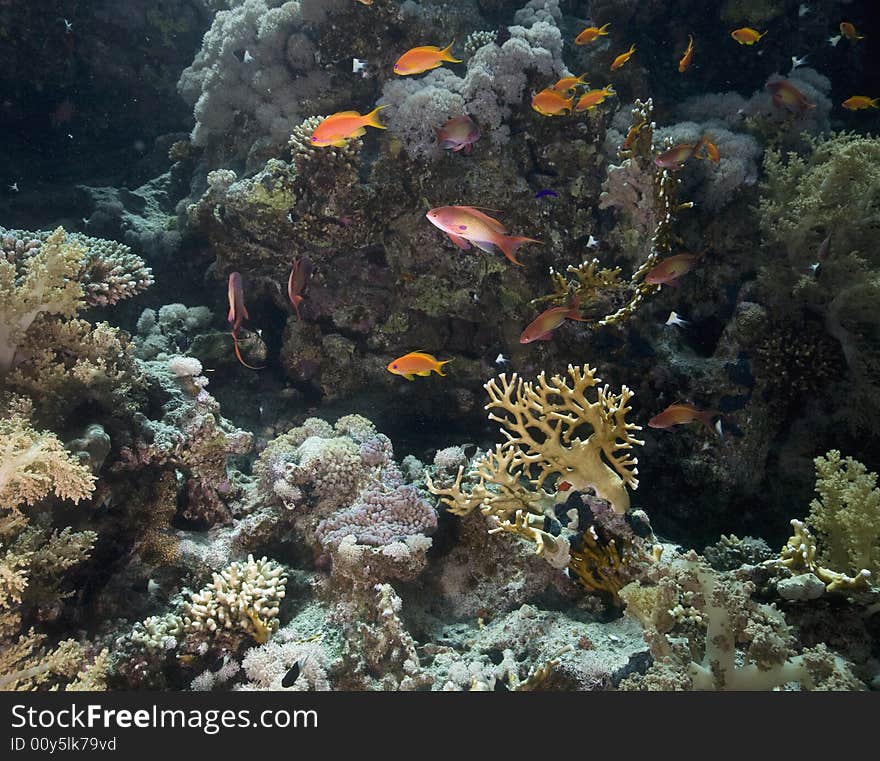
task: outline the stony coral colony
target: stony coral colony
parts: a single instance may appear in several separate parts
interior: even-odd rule
[[[852,130],[829,101],[834,58],[827,50],[809,53],[810,65],[786,65],[796,27],[770,2],[750,27],[747,3],[725,2],[712,26],[689,30],[671,13],[668,50],[626,3],[593,2],[594,20],[574,40],[558,0],[531,0],[513,14],[478,3],[236,0],[216,5],[200,48],[176,85],[196,117],[191,135],[170,145],[170,171],[134,190],[83,187],[89,232],[0,230],[0,689],[387,690],[876,689],[877,575],[880,571],[880,501],[873,430],[880,419],[877,246],[880,139]],[[742,92],[715,92],[707,51],[714,44],[727,65],[743,72]]]

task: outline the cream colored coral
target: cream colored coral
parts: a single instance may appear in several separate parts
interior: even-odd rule
[[[8,417],[0,418],[0,510],[14,510],[25,504],[32,505],[53,492],[57,497],[77,502],[90,496],[94,487],[94,477],[87,468],[79,464],[64,448],[62,443],[52,432],[35,430],[20,408],[13,411]]]
[[[59,227],[45,241],[34,256],[0,257],[0,375],[4,374],[13,366],[17,351],[29,328],[41,314],[72,316],[83,306],[84,291],[78,279],[86,250],[82,245],[74,241],[68,241],[65,231]]]
[[[183,616],[183,622],[185,630],[214,632],[220,629],[241,629],[260,643],[264,643],[278,626],[279,605],[285,594],[286,578],[280,565],[264,557],[257,561],[250,555],[245,563],[234,562],[221,572],[213,574],[213,581],[192,597],[192,601],[186,604]]]
[[[868,472],[864,465],[850,457],[843,458],[838,450],[830,450],[825,457],[816,457],[815,464],[817,477],[816,488],[819,498],[812,500],[807,524],[819,534],[819,559],[830,567],[856,573],[865,569],[875,575],[880,574],[880,491],[877,487],[877,473]]]

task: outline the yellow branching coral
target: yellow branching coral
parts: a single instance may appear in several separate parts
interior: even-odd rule
[[[630,507],[628,490],[637,488],[637,460],[629,450],[643,442],[632,435],[641,427],[625,421],[632,393],[625,385],[618,394],[611,393],[607,385],[601,386],[593,368],[585,366],[567,368],[568,379],[558,374],[549,379],[542,372],[534,383],[524,381],[515,373],[509,377],[504,373],[484,384],[490,400],[485,406],[491,420],[501,423],[506,441],[481,460],[470,474],[478,483],[468,492],[462,486],[460,473],[451,489],[437,488],[429,481],[429,487],[455,513],[464,514],[479,506],[485,513],[509,519],[518,508],[537,514],[552,496],[542,488],[552,475],[565,480],[573,491],[593,492],[612,505],[615,512],[622,514]],[[588,399],[587,393],[595,389],[595,400]]]
[[[624,555],[613,537],[603,542],[593,526],[589,526],[579,537],[579,546],[570,550],[571,559],[568,566],[573,575],[583,587],[591,591],[604,593],[610,596],[616,606],[620,607],[619,591],[630,581],[623,573]]]

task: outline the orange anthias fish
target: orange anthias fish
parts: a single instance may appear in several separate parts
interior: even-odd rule
[[[753,45],[761,39],[768,32],[760,33],[755,29],[747,27],[742,27],[731,32],[731,37],[741,45]]]
[[[767,83],[766,87],[772,94],[772,101],[775,108],[782,108],[795,113],[802,113],[810,109],[815,108],[815,104],[808,101],[801,91],[799,90],[786,79]]]
[[[587,74],[584,74],[579,77],[570,76],[561,78],[549,89],[566,96],[572,95],[575,89],[580,86],[589,87],[586,80]]]
[[[387,365],[387,370],[393,374],[404,376],[407,380],[412,381],[415,375],[428,376],[433,372],[445,377],[442,367],[453,360],[438,361],[433,355],[418,351],[414,351],[395,359]]]
[[[228,279],[228,299],[229,309],[227,318],[231,328],[231,335],[233,339],[235,355],[240,363],[249,369],[258,370],[263,368],[252,366],[246,363],[241,355],[238,344],[238,332],[244,319],[249,319],[249,315],[244,303],[242,278],[239,272],[231,272]]]
[[[461,59],[455,59],[450,52],[454,42],[442,49],[437,46],[422,46],[413,48],[402,54],[394,65],[393,69],[396,74],[403,76],[419,74],[437,68],[445,62],[460,63]]]
[[[671,256],[664,260],[650,270],[645,277],[645,282],[650,284],[667,285],[678,287],[677,279],[692,271],[701,255],[688,253]]]
[[[481,133],[475,122],[466,115],[460,115],[450,119],[441,127],[435,130],[439,144],[442,148],[455,152],[462,151],[466,154],[470,153],[474,143],[480,139]]]
[[[327,117],[316,127],[311,136],[311,144],[318,147],[344,147],[349,139],[362,136],[365,132],[365,127],[369,126],[381,129],[387,128],[378,121],[378,112],[388,105],[380,105],[367,114],[362,115],[355,111],[347,111],[339,112]]]
[[[575,45],[581,45],[588,44],[594,41],[601,36],[605,36],[608,34],[607,30],[611,23],[607,23],[600,27],[592,26],[585,29],[579,33],[575,39]]]
[[[514,264],[521,265],[515,255],[518,248],[525,243],[531,242],[538,243],[542,242],[532,238],[509,235],[506,229],[501,223],[474,207],[464,206],[445,206],[429,210],[426,215],[430,222],[447,234],[455,245],[464,250],[470,249],[470,242],[481,250],[492,253],[494,245]]]
[[[303,294],[313,271],[313,263],[306,257],[299,257],[294,263],[289,276],[288,283],[288,295],[291,302],[294,307],[297,317],[301,322],[302,318],[298,307],[304,298]]]
[[[842,102],[842,106],[851,111],[862,110],[872,108],[877,109],[880,98],[871,98],[867,96],[851,96],[851,97]]]
[[[706,153],[706,157],[716,165],[720,163],[720,154],[718,148],[712,141],[705,137],[703,139],[704,146]]]
[[[566,98],[560,93],[551,88],[546,88],[533,96],[531,103],[533,109],[544,116],[558,116],[571,113],[574,105],[575,96]]]
[[[551,339],[552,331],[561,326],[566,319],[581,321],[588,321],[581,317],[579,311],[579,299],[575,299],[570,305],[550,308],[541,313],[537,318],[524,329],[519,339],[520,344],[526,344],[535,341],[546,341]]]
[[[685,72],[692,63],[693,53],[693,36],[689,33],[689,41],[685,52],[679,62],[678,67],[678,71],[681,73]]]
[[[676,145],[666,150],[654,158],[654,163],[656,166],[674,171],[681,169],[686,161],[696,156],[699,150],[704,147],[707,138],[703,137],[695,143],[685,143]]]
[[[844,21],[840,23],[839,28],[842,36],[843,36],[850,40],[859,40],[864,39],[864,35],[859,35],[852,23]]]
[[[714,410],[700,410],[692,405],[683,403],[671,405],[648,421],[648,426],[652,428],[663,429],[678,425],[687,424],[697,421],[703,425],[711,432],[721,434],[717,429],[713,428],[712,422],[715,417],[719,417],[720,413]]]
[[[636,46],[634,43],[629,50],[617,56],[612,63],[610,67],[611,71],[616,70],[625,64],[629,60],[636,50]]]
[[[580,97],[575,106],[575,111],[579,112],[592,109],[604,102],[606,98],[617,94],[609,83],[605,88],[591,90],[585,93]]]

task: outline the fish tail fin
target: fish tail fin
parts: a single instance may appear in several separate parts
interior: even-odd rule
[[[461,59],[456,59],[452,56],[451,51],[452,48],[455,43],[454,39],[450,44],[441,50],[440,53],[441,59],[450,62],[455,63],[462,62]]]
[[[588,85],[588,83],[587,76],[588,78],[588,73],[584,73],[577,78],[577,82],[584,85]]]
[[[607,31],[606,31],[611,24],[610,22],[603,24],[599,29],[599,34],[607,34]]]
[[[540,241],[526,237],[504,235],[498,237],[494,242],[503,253],[507,259],[517,265],[522,266],[521,262],[516,259],[516,252],[521,245],[531,242],[536,243],[542,243]]]
[[[580,307],[583,297],[583,293],[577,293],[572,300],[569,306],[569,311],[565,314],[566,319],[585,322],[589,319],[580,316]]]
[[[722,416],[720,412],[716,410],[706,410],[698,414],[697,417],[700,423],[712,434],[720,437],[723,435],[720,426]],[[714,418],[718,418],[717,426],[713,424]]]
[[[384,104],[378,106],[364,116],[365,120],[364,124],[373,127],[383,129],[387,129],[387,127],[380,122],[378,118],[378,112],[383,109],[388,107],[391,104]]]
[[[441,376],[445,377],[446,373],[442,371],[444,365],[452,361],[453,361],[451,358],[450,360],[446,360],[438,362],[438,366],[435,369],[436,373]]]

